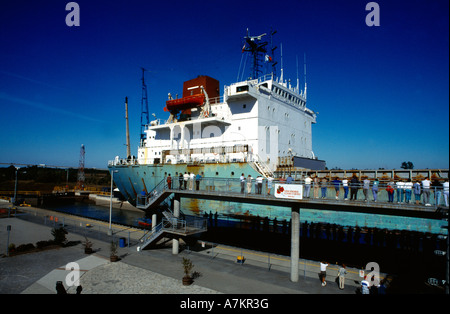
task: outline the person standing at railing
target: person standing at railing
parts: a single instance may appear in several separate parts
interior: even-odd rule
[[[271,193],[272,185],[272,181],[275,179],[269,175],[269,177],[267,179],[267,195],[270,195]]]
[[[348,181],[347,177],[344,177],[343,181],[342,179],[342,183],[344,190],[344,200],[348,200],[348,191],[349,193]]]
[[[304,180],[305,184],[305,197],[308,198],[310,197],[310,191],[312,179],[311,178],[308,174],[307,176]]]
[[[186,171],[183,176],[184,184],[184,190],[187,190],[187,184],[189,179],[189,175]]]
[[[292,176],[290,175],[292,174],[289,174],[286,180],[286,184],[292,184],[293,180]]]
[[[372,188],[373,198],[374,202],[377,202],[378,190],[379,186],[379,182],[378,178],[375,178],[372,184]]]
[[[430,187],[431,183],[428,177],[427,177],[420,183],[422,183],[423,193],[423,202],[425,206],[431,206],[430,202],[429,204],[430,192]]]
[[[438,179],[434,179],[431,185],[434,191],[435,205],[438,206],[440,205],[440,201],[442,192],[442,185]]]
[[[403,196],[404,192],[403,187],[404,183],[399,179],[396,184],[397,199],[397,203],[399,203],[403,202]]]
[[[316,176],[314,176],[313,183],[313,196],[315,199],[319,198],[319,179],[316,174]]]
[[[449,182],[448,180],[443,183],[443,192],[445,204],[446,207],[450,206],[449,205]]]
[[[337,201],[339,199],[339,195],[341,182],[338,177],[334,177],[336,178],[332,181],[335,189],[335,197]]]
[[[248,175],[247,180],[246,178],[247,194],[250,194],[251,193],[252,181],[253,177],[252,179],[251,175]]]
[[[354,174],[350,182],[350,200],[357,200],[357,194],[360,182],[357,177],[356,174]]]
[[[189,189],[192,190],[193,190],[195,175],[193,172],[191,174],[190,172],[189,179]]]
[[[172,179],[171,174],[168,174],[167,179],[166,178],[168,189],[171,189],[172,185]]]
[[[250,175],[249,174],[246,180],[247,182],[247,194],[250,194],[252,191],[252,183],[253,177]]]
[[[394,190],[393,186],[394,184],[393,182],[389,182],[386,188],[386,190],[388,194],[388,202],[391,202],[392,204],[394,197]]]
[[[202,176],[200,173],[195,176],[196,188],[197,192],[199,189],[201,179],[202,181]]]
[[[413,186],[411,179],[408,179],[407,182],[404,183],[405,197],[405,203],[409,203],[411,199],[411,195]]]
[[[363,181],[363,187],[364,201],[368,202],[368,197],[370,186],[370,180],[367,178],[366,177]]]
[[[179,183],[179,190],[182,190],[183,182],[184,181],[182,172],[180,172],[179,175],[178,179]]]
[[[419,205],[420,201],[421,190],[421,186],[419,181],[416,181],[416,183],[414,183],[413,188],[415,200],[415,204],[418,205]]]
[[[261,194],[262,192],[262,185],[263,179],[261,175],[259,175],[256,179],[257,194]]]
[[[240,193],[243,194],[244,194],[245,184],[245,177],[243,172],[240,177],[240,183],[241,189]]]
[[[324,177],[323,179],[322,177],[321,184],[321,198],[325,199],[326,197],[327,192],[327,188],[328,180]]]

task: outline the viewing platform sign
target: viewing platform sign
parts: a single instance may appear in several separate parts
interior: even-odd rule
[[[275,184],[275,192],[274,194],[276,198],[299,199],[303,199],[303,185],[293,184]]]

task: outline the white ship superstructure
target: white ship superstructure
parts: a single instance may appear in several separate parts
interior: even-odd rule
[[[276,77],[274,54],[275,48],[267,49],[268,42],[261,41],[264,35],[251,36],[247,34],[242,52],[250,52],[244,55],[251,58],[251,74],[248,79],[241,79],[236,82],[221,88],[218,80],[207,76],[199,76],[183,83],[183,91],[181,97],[169,95],[164,109],[168,114],[167,120],[156,119],[150,122],[148,115],[147,93],[144,77],[144,68],[142,79],[143,87],[140,143],[137,158],[130,156],[124,159],[118,157],[109,163],[109,168],[114,172],[114,181],[123,195],[131,204],[136,204],[137,194],[150,192],[168,177],[181,177],[186,173],[199,174],[205,178],[239,178],[242,173],[253,178],[274,176],[277,171],[292,167],[320,170],[325,168],[325,162],[316,159],[312,149],[312,124],[316,123],[316,112],[306,107],[306,80],[302,90],[297,77],[296,87],[283,79],[283,68],[280,77]],[[262,73],[262,67],[266,69],[265,74]]]
[[[306,107],[306,88],[300,91],[299,86],[292,87],[289,83],[276,81],[271,74],[256,79],[239,82],[224,87],[223,97],[209,98],[206,87],[196,85],[200,81],[207,83],[214,80],[208,77],[202,76],[185,83],[185,88],[192,93],[184,98],[204,94],[204,103],[198,106],[188,105],[190,112],[181,118],[175,118],[173,113],[167,121],[155,120],[151,122],[146,131],[146,137],[138,151],[138,164],[218,163],[241,162],[258,162],[265,165],[273,172],[285,159],[291,159],[295,156],[313,159],[311,126],[316,122],[316,114]],[[187,102],[179,99],[179,107]]]

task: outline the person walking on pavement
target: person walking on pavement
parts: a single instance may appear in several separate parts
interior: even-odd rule
[[[344,289],[345,279],[345,275],[347,274],[346,265],[344,264],[340,267],[338,271],[339,285],[339,289],[343,290]]]
[[[323,261],[321,262],[320,263],[320,274],[322,285],[323,286],[327,285],[326,284],[326,271],[328,264],[327,262]]]

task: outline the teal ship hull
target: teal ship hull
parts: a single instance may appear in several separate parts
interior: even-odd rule
[[[222,179],[233,179],[235,183],[243,173],[246,178],[249,174],[254,178],[260,175],[249,163],[229,163],[193,165],[186,164],[144,165],[110,165],[109,169],[113,172],[114,181],[124,198],[135,207],[137,197],[143,191],[148,193],[170,174],[172,178],[172,187],[176,189],[179,187],[178,173],[188,173],[201,174],[204,179],[201,184],[201,190],[206,186],[207,178]],[[444,226],[446,222],[438,220],[398,216],[376,215],[340,211],[305,209],[301,209],[300,218],[301,222],[325,223],[364,228],[374,228],[394,230],[404,230],[438,234],[445,234]],[[231,202],[204,200],[189,198],[181,198],[181,208],[184,214],[189,215],[201,216],[217,213],[222,219],[237,220],[247,217],[258,216],[262,218],[267,217],[271,220],[276,218],[278,222],[289,221],[291,217],[290,209],[283,207]],[[263,193],[267,192],[264,184]],[[332,194],[335,189],[328,189]],[[254,193],[254,185],[252,185],[252,193]],[[234,189],[240,189],[237,185]]]

